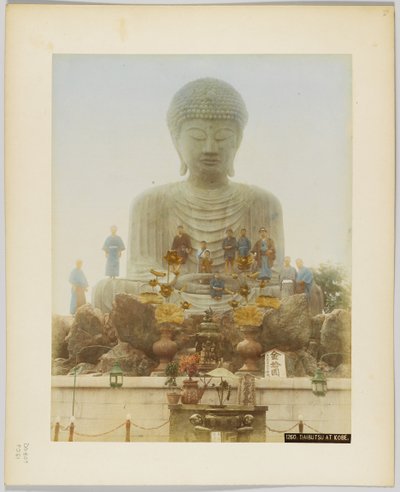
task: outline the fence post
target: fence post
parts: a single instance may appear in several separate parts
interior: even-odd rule
[[[298,417],[299,420],[298,425],[299,433],[303,433],[304,429],[303,417],[304,416],[300,415]]]
[[[60,422],[60,418],[58,415],[55,420],[54,438],[54,441],[58,441],[59,440]]]
[[[75,424],[74,425],[75,419],[76,418],[72,416],[70,420],[69,431],[69,436],[68,441],[71,442],[73,441],[74,432],[74,428]]]
[[[125,428],[126,426],[125,442],[130,442],[130,438],[131,420],[131,415],[129,414],[127,414],[126,419]]]

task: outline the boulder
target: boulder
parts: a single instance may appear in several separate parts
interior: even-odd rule
[[[280,308],[267,310],[264,317],[260,337],[260,341],[263,347],[263,352],[276,348],[284,352],[295,352],[307,346],[310,340],[312,333],[312,329],[311,320],[307,296],[306,294],[298,294],[282,299]]]
[[[302,349],[296,352],[285,352],[286,371],[287,377],[299,377],[314,376],[315,372],[317,368],[317,360],[307,351]]]
[[[128,343],[133,347],[143,352],[153,358],[152,346],[160,337],[155,318],[155,307],[150,304],[144,304],[140,302],[131,295],[127,294],[117,294],[115,297],[112,310],[110,314],[110,319],[116,331],[119,340]]]
[[[77,361],[82,360],[79,356],[81,351],[86,347],[94,345],[104,345],[105,341],[103,337],[103,331],[104,321],[102,312],[89,304],[85,304],[77,310],[70,332],[66,339],[68,344],[68,349],[69,357]]]
[[[326,315],[324,322],[321,329],[321,340],[322,352],[327,355],[322,359],[330,366],[336,368],[340,365],[344,365],[341,371],[349,372],[351,357],[351,316],[348,311],[341,309],[337,309]],[[340,370],[336,372],[339,374]],[[335,371],[331,373],[334,375]]]
[[[52,360],[52,368],[51,373],[53,376],[66,375],[68,374],[75,363],[75,359],[57,358]]]
[[[72,326],[74,320],[73,316],[52,315],[52,358],[54,359],[61,358],[65,359],[69,357],[68,350],[68,346],[66,338],[69,333]]]
[[[324,296],[321,287],[314,282],[311,288],[309,303],[311,315],[314,316],[319,314],[323,312],[324,304]]]
[[[118,362],[124,374],[128,376],[149,376],[153,370],[157,366],[157,362],[148,357],[141,351],[132,347],[128,342],[120,342],[108,352],[101,357],[96,369],[103,373],[109,372],[116,362]]]
[[[72,368],[71,369],[68,374],[70,376],[74,375],[75,371],[77,375],[89,374],[93,374],[98,372],[95,365],[90,363],[85,362],[81,362]]]

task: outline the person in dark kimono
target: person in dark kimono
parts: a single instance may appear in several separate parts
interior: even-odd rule
[[[257,263],[257,267],[260,271],[258,277],[259,280],[269,280],[272,275],[272,268],[276,255],[275,247],[274,243],[272,239],[268,237],[267,230],[264,228],[259,228],[260,238],[255,244],[252,251],[255,257]]]
[[[177,252],[177,254],[180,259],[180,263],[174,266],[174,272],[179,272],[181,265],[185,264],[187,260],[189,255],[192,251],[191,239],[187,233],[185,233],[184,228],[181,224],[177,229],[177,233],[173,240],[172,244],[171,249]]]
[[[222,297],[224,291],[225,283],[218,272],[216,272],[210,282],[210,294],[212,298],[216,300],[220,300]]]
[[[246,257],[249,255],[251,248],[251,242],[249,238],[247,238],[246,233],[246,229],[242,228],[240,232],[240,236],[237,241],[237,249],[240,257]]]
[[[106,276],[114,278],[119,276],[119,266],[121,254],[125,250],[125,246],[121,238],[116,234],[117,230],[117,226],[111,226],[111,235],[107,237],[105,241],[103,246],[103,250],[107,259],[106,266]]]
[[[233,230],[229,228],[226,231],[226,237],[223,239],[222,246],[224,252],[225,268],[225,274],[233,273],[233,268],[236,250],[236,239],[233,235]]]
[[[76,266],[71,272],[69,277],[69,281],[71,284],[71,292],[70,313],[75,314],[78,308],[85,304],[86,304],[86,300],[85,291],[87,291],[88,283],[84,273],[82,270],[82,266],[83,262],[80,260],[76,260]]]

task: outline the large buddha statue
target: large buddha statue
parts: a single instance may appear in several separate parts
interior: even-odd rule
[[[184,231],[190,238],[193,250],[200,247],[200,242],[205,241],[212,257],[214,270],[224,270],[224,254],[222,243],[227,229],[231,229],[237,238],[242,228],[246,228],[248,237],[255,243],[260,227],[265,227],[275,244],[276,252],[275,264],[280,267],[284,254],[284,239],[282,214],[280,202],[272,193],[256,186],[238,183],[231,180],[234,175],[234,158],[241,142],[243,131],[247,121],[247,111],[242,97],[230,84],[217,79],[205,78],[190,82],[180,89],[173,98],[167,115],[167,119],[173,142],[180,159],[180,176],[189,175],[186,179],[148,190],[135,199],[131,208],[128,253],[128,279],[146,278],[150,268],[165,269],[166,265],[163,257],[171,247],[178,226],[183,226]],[[194,250],[188,257],[182,273],[198,272],[198,260]]]

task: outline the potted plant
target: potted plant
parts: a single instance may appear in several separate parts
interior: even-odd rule
[[[179,401],[180,397],[180,390],[178,387],[176,379],[179,373],[179,365],[178,361],[172,361],[167,364],[165,371],[167,378],[164,384],[168,387],[167,398],[169,405],[177,405]]]
[[[181,356],[179,360],[179,372],[185,374],[189,377],[183,381],[183,385],[181,399],[182,403],[187,404],[194,404],[199,402],[204,392],[204,388],[199,389],[198,384],[198,380],[195,380],[192,378],[198,374],[198,367],[200,360],[200,355],[197,353],[189,355]]]

